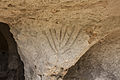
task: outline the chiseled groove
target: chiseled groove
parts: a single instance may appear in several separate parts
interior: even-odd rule
[[[73,46],[79,36],[82,29],[80,29],[76,37],[70,46],[71,48]]]
[[[61,43],[62,35],[62,30],[63,30],[61,26],[60,33],[60,37],[59,48],[61,47]]]
[[[69,51],[70,51],[71,48],[69,48],[65,50],[62,54],[64,54]]]
[[[44,30],[43,33],[46,37],[50,46],[53,51],[57,54],[59,51],[57,48],[54,38],[52,33],[52,29],[49,29],[50,35],[52,39],[53,43],[53,47],[46,32]],[[62,54],[66,54],[65,53],[70,51],[71,48],[74,44],[78,38],[80,34],[81,30],[80,28],[78,32],[79,33],[77,33],[75,38],[68,48],[66,50],[65,49],[63,53],[62,51]],[[67,41],[63,47],[60,49],[64,49],[68,44],[68,43],[70,40],[75,30],[75,27],[72,27],[72,30],[69,37]],[[66,27],[65,32],[63,38],[62,37],[62,31],[63,29],[61,27],[60,34],[60,44],[63,42],[61,41],[65,39],[68,28],[69,27]],[[56,39],[58,40],[56,31],[57,30],[53,29]]]
[[[58,54],[58,50],[54,39],[52,33],[51,29],[49,29],[52,40],[55,48]]]
[[[80,34],[81,30],[80,28],[79,32],[78,32],[76,37],[68,49],[67,49],[61,54],[64,54],[69,51],[70,51],[71,47],[73,46]]]
[[[73,33],[75,29],[75,25],[72,29],[72,30],[68,39],[62,49],[66,46],[67,46],[68,43],[70,39],[71,38]]]
[[[53,29],[55,36],[58,42],[57,34],[55,29]]]
[[[60,33],[60,41],[62,37],[62,28],[61,26]]]
[[[43,31],[43,33],[46,37],[50,46],[52,50],[56,53],[56,52],[52,46],[52,45],[45,31]]]
[[[65,31],[62,41],[63,42],[65,38],[67,32],[68,26],[67,26],[65,30]]]

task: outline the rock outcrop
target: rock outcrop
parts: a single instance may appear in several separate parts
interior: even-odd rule
[[[68,72],[64,78],[64,80],[119,80],[120,78],[120,74],[119,76],[120,72],[119,73],[120,69],[120,55],[119,57],[120,53],[120,31],[116,31],[112,33],[107,36],[101,40],[87,51],[86,54],[83,55],[76,64],[69,69]]]
[[[63,76],[67,73],[67,70],[77,62],[83,54],[85,54],[88,49],[95,44],[100,40],[109,34],[116,30],[120,29],[120,13],[119,15],[120,7],[119,5],[120,1],[118,0],[22,0],[18,1],[8,0],[1,0],[0,3],[0,21],[8,24],[10,27],[12,34],[13,34],[18,46],[19,53],[23,62],[24,62],[25,76],[26,80],[62,80]]]

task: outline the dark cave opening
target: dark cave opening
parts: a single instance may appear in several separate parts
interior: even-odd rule
[[[9,24],[7,24],[0,22],[0,80],[25,80],[24,73],[24,66],[23,62],[22,62],[17,50],[17,45],[14,39],[12,34],[10,33],[10,29],[8,25]]]

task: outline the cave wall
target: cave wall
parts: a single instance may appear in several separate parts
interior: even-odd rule
[[[91,47],[79,60],[75,65],[70,68],[69,69],[67,73],[64,78],[64,80],[119,80],[120,78],[120,61],[119,63],[120,59],[120,30],[116,30],[118,31],[115,31],[105,37],[96,44]]]
[[[22,0],[18,1],[8,0],[1,0],[0,4],[0,21],[9,24],[10,28],[11,31],[16,41],[18,46],[18,50],[22,60],[24,62],[25,76],[26,80],[57,80],[62,79],[62,78],[66,73],[68,68],[69,68],[76,63],[83,54],[92,46],[104,37],[114,31],[120,29],[120,18],[119,9],[120,11],[119,5],[120,1],[116,0]]]

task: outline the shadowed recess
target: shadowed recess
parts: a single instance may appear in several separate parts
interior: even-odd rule
[[[4,23],[0,22],[0,80],[25,80],[24,75],[24,66],[22,61],[21,60],[17,50],[17,45],[14,39],[12,34],[10,33],[10,29],[8,25]]]
[[[120,31],[116,31],[112,33],[107,36],[92,47],[83,55],[75,65],[70,68],[69,68],[68,72],[65,76],[63,80],[120,80]]]

